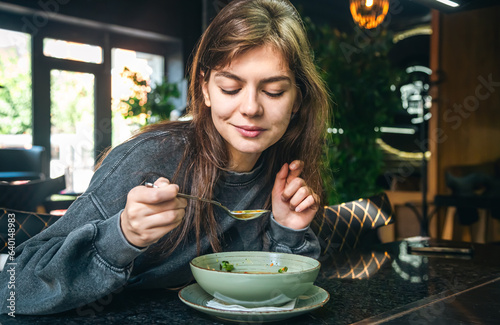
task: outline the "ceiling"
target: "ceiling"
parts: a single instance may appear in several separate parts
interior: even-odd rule
[[[477,9],[490,6],[496,5],[500,4],[498,0],[451,0],[459,5],[458,7],[452,7],[435,0],[411,0],[412,2],[426,6],[430,8],[438,10],[444,13],[452,13]]]
[[[327,24],[346,32],[352,31],[355,26],[349,9],[349,0],[290,0],[304,16],[310,17],[316,24]],[[402,31],[420,25],[430,23],[430,8],[410,0],[390,0],[390,6],[389,13],[384,23],[388,24],[388,28],[395,31]]]
[[[46,1],[20,0],[0,0],[0,4],[5,3],[43,11],[50,14],[55,13],[119,25],[127,25],[134,28],[158,32],[163,34],[167,33],[175,37],[183,36],[182,28],[190,28],[187,24],[202,24],[201,12],[203,7],[207,10],[209,19],[225,4],[231,0],[188,0],[184,1],[172,0],[143,0],[139,2],[132,0],[85,0],[63,1]],[[462,4],[457,10],[441,4],[435,0],[390,0],[390,6],[389,13],[385,22],[392,31],[403,31],[419,25],[430,23],[431,8],[450,13],[455,11],[470,10],[491,5],[498,4],[498,0],[452,0]],[[327,24],[346,32],[353,31],[354,25],[349,9],[349,0],[289,0],[296,6],[303,16],[309,17],[317,24]]]
[[[446,14],[452,14],[458,12],[477,9],[489,6],[499,5],[500,0],[453,0],[461,6],[455,8],[445,5],[435,0],[389,0],[390,4],[389,14],[384,23],[388,23],[388,28],[396,32],[406,30],[419,25],[430,23],[430,17],[431,9],[435,9]],[[312,20],[318,24],[328,24],[342,30],[347,32],[353,29],[354,25],[349,9],[349,0],[290,0],[299,10],[303,16],[311,17]]]

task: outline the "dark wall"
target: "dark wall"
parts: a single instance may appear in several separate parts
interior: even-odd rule
[[[178,38],[183,40],[183,48],[184,60],[187,60],[202,31],[202,0],[181,1],[177,0],[145,0],[139,1],[123,0],[9,0],[1,0],[0,4],[12,5],[41,11],[41,16],[50,17],[55,14],[95,21],[108,24],[122,26]]]
[[[209,23],[216,14],[229,0],[119,0],[0,0],[0,4],[5,3],[46,12],[48,16],[54,13],[96,21],[109,24],[129,27],[134,29],[153,32],[182,39],[184,43],[184,55],[187,59],[203,30],[203,24]],[[311,18],[315,23],[320,25],[327,24],[347,32],[352,31],[354,26],[350,12],[348,0],[291,0],[292,4],[297,7],[301,14]],[[387,21],[391,30],[404,30],[423,23],[430,23],[429,8],[409,0],[390,0],[391,6]]]
[[[2,0],[0,3],[9,3],[15,5],[29,8],[46,12],[49,16],[54,13],[96,21],[111,24],[129,27],[175,37],[182,37],[188,24],[198,31],[201,29],[201,0],[180,1],[170,0],[144,0],[140,1],[122,0],[41,0],[37,1],[29,0]]]

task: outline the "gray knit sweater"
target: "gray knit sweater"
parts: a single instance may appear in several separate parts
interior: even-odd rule
[[[180,246],[167,258],[159,260],[151,251],[152,247],[139,249],[129,244],[120,229],[120,214],[125,206],[127,193],[146,179],[154,182],[154,175],[160,175],[172,179],[186,145],[186,138],[178,133],[158,132],[144,134],[120,145],[113,149],[96,172],[86,192],[74,202],[63,217],[43,232],[19,246],[16,251],[15,279],[15,314],[49,314],[76,308],[122,288],[142,288],[179,287],[192,280],[188,262],[197,255],[196,242],[192,239]],[[248,221],[235,220],[216,210],[216,214],[223,251],[243,250],[284,252],[305,255],[317,258],[320,250],[317,238],[310,229],[295,230],[279,225],[272,216]],[[246,173],[224,172],[216,188],[216,199],[231,209],[236,210],[263,207],[271,189],[265,178],[265,167],[258,163],[253,171]],[[0,276],[0,313],[9,313],[7,298],[11,296],[12,290],[8,288],[9,274],[4,270]],[[202,254],[211,252],[208,240],[202,237],[201,244]]]

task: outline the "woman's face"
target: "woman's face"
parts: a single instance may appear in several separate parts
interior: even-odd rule
[[[215,127],[225,140],[230,154],[230,169],[241,172],[251,170],[262,152],[278,141],[284,134],[289,124],[295,105],[297,94],[294,75],[282,55],[269,46],[262,46],[246,52],[238,56],[227,66],[218,70],[212,70],[208,82],[203,82],[203,91],[206,105],[211,108],[211,114]]]

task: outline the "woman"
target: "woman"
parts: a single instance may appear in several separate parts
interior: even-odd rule
[[[124,286],[133,288],[178,287],[191,281],[188,262],[197,255],[224,250],[263,250],[301,254],[318,257],[319,245],[316,237],[309,227],[320,206],[321,184],[319,166],[328,102],[325,88],[315,69],[299,15],[287,1],[259,0],[255,1],[233,1],[220,12],[201,38],[192,65],[190,91],[192,121],[159,124],[148,127],[132,139],[113,149],[98,168],[87,191],[73,203],[62,219],[18,248],[17,255],[16,314],[47,314],[74,308],[93,301]],[[272,210],[272,215],[248,221],[234,220],[212,206],[195,200],[187,201],[176,196],[180,191],[197,196],[216,199],[233,210],[267,208]],[[2,312],[6,313],[7,277],[2,274]],[[154,182],[155,188],[143,186],[144,182]]]

